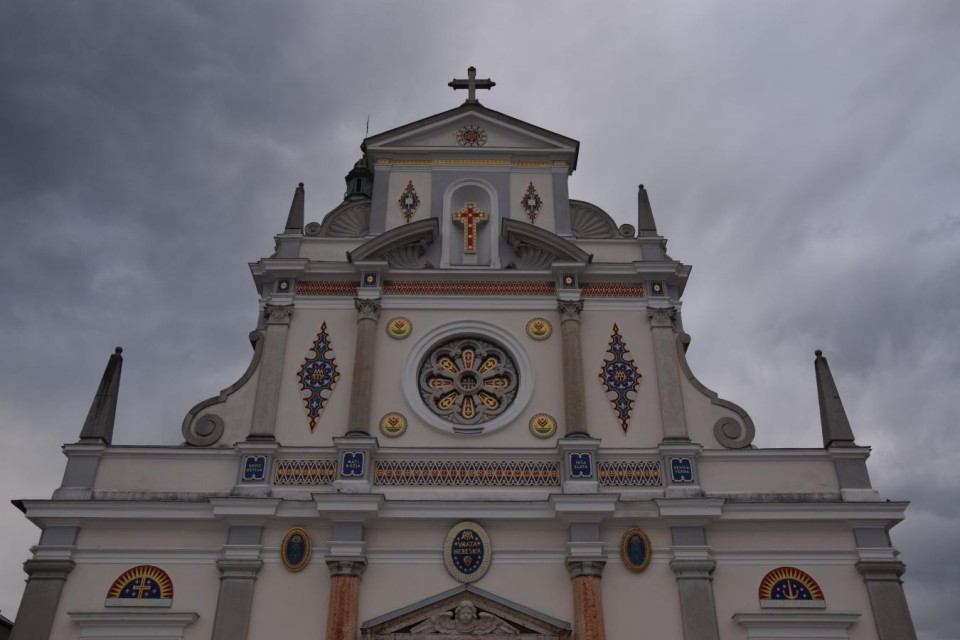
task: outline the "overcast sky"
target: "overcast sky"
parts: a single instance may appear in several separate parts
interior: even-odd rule
[[[0,419],[5,451],[0,471],[0,613],[14,618],[23,586],[22,563],[39,532],[7,501],[50,496],[65,466],[59,446],[76,439],[110,352],[122,344],[125,358],[115,442],[177,444],[186,410],[235,381],[250,361],[248,333],[255,325],[258,299],[246,264],[271,253],[298,181],[306,182],[307,221],[318,220],[342,199],[343,177],[357,158],[368,115],[371,135],[456,106],[465,98],[445,85],[472,65],[498,85],[479,96],[484,105],[581,141],[579,167],[571,180],[571,197],[595,202],[620,222],[636,223],[636,186],[645,183],[671,256],[694,266],[683,307],[684,328],[694,337],[688,356],[699,379],[752,414],[759,446],[820,446],[812,351],[825,350],[859,443],[874,447],[869,469],[884,498],[913,500],[907,520],[891,533],[908,567],[905,589],[923,640],[960,638],[960,491],[957,386],[960,379],[960,1],[649,2],[429,1],[254,2],[94,1],[49,3],[23,0],[0,3],[0,276],[6,295],[0,320]]]

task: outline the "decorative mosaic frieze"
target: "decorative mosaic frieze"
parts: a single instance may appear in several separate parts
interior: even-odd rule
[[[297,281],[295,285],[295,292],[299,295],[317,295],[340,296],[356,296],[359,285],[355,282],[345,282],[309,281],[305,282]]]
[[[643,283],[598,283],[585,283],[581,284],[581,295],[584,297],[645,297],[645,288]]]
[[[405,222],[409,223],[412,219],[416,211],[420,205],[420,199],[411,180],[406,187],[404,191],[399,198],[398,203],[401,210],[404,216]]]
[[[607,395],[617,415],[624,433],[628,429],[630,417],[641,375],[633,362],[633,356],[629,351],[615,322],[608,349],[607,356],[601,368],[599,376]]]
[[[385,295],[504,295],[527,296],[554,296],[556,291],[554,282],[502,281],[385,281],[382,290]]]
[[[336,474],[336,461],[332,459],[318,460],[285,459],[277,461],[274,473],[273,483],[277,485],[296,486],[305,486],[328,485],[334,481]]]
[[[316,421],[321,414],[339,378],[339,373],[331,343],[324,322],[298,373],[298,377],[301,387],[301,391],[309,421],[311,433],[315,428]]]
[[[559,487],[560,466],[558,461],[480,460],[474,461],[440,460],[380,460],[375,463],[374,474],[374,483],[383,486],[483,487]]]
[[[543,201],[537,192],[531,180],[520,202],[521,206],[526,213],[531,224],[535,224],[538,213],[542,207]]]
[[[623,487],[662,486],[662,466],[660,460],[600,460],[598,464],[598,471],[599,481],[602,486]]]

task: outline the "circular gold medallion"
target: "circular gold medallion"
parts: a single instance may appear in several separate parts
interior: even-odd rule
[[[526,325],[526,331],[529,337],[535,340],[546,340],[552,333],[552,324],[547,320],[539,316],[528,321]]]
[[[557,422],[551,415],[544,413],[540,413],[533,416],[529,423],[529,428],[534,435],[539,438],[548,438],[554,435],[557,429]]]
[[[394,438],[401,436],[405,432],[407,425],[407,420],[403,415],[397,412],[390,412],[383,416],[379,424],[380,431],[387,437]]]
[[[403,317],[396,317],[389,320],[386,325],[386,331],[389,336],[395,339],[403,339],[409,336],[412,331],[412,325],[411,321]]]

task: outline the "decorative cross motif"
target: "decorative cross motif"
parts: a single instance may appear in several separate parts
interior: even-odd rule
[[[453,213],[452,218],[454,221],[461,222],[464,226],[464,254],[477,254],[476,234],[478,223],[488,219],[488,213],[475,208],[475,203],[471,202],[466,202],[463,209]]]
[[[472,66],[468,68],[468,79],[455,79],[447,84],[455,90],[460,89],[468,89],[468,94],[467,103],[478,103],[475,93],[476,89],[491,89],[496,83],[489,79],[476,79],[476,68]]]

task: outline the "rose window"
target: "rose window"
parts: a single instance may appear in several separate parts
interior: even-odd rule
[[[441,344],[428,353],[421,365],[418,374],[418,385],[421,398],[430,410],[448,422],[459,424],[479,424],[492,420],[512,404],[516,396],[519,376],[515,363],[502,348],[482,339],[460,337]]]

